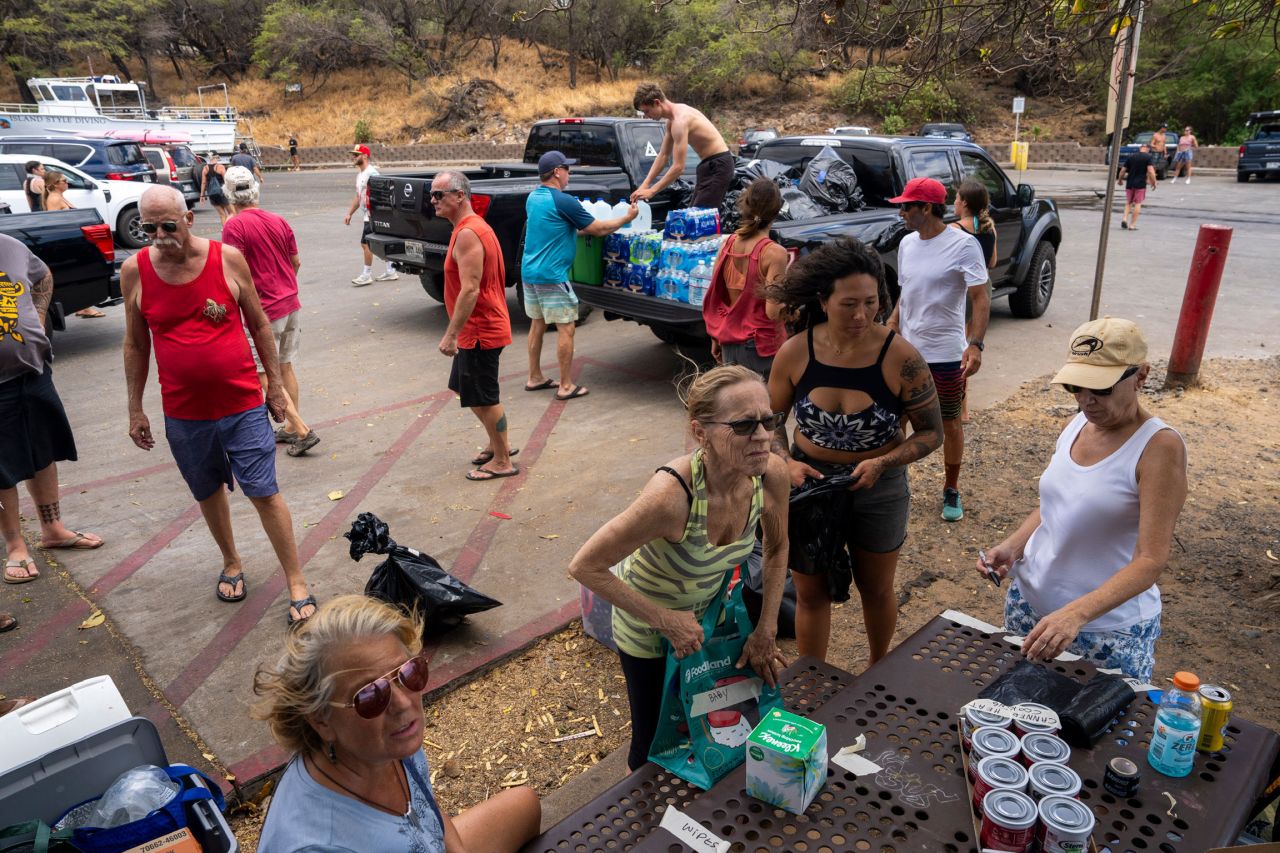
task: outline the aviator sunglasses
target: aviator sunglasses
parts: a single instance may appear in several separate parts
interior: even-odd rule
[[[753,434],[759,426],[763,426],[767,431],[772,432],[785,423],[787,416],[786,412],[771,414],[759,419],[745,419],[730,421],[705,421],[708,423],[729,426],[737,436],[745,437]]]
[[[360,717],[366,719],[373,719],[384,713],[390,702],[393,681],[398,681],[409,693],[419,693],[426,688],[429,676],[429,660],[425,651],[411,658],[392,671],[360,688],[354,695],[350,703],[330,703],[336,707],[353,708]]]
[[[1086,391],[1091,392],[1094,396],[1103,397],[1110,396],[1118,384],[1136,373],[1140,369],[1136,366],[1129,366],[1119,379],[1110,387],[1102,389],[1091,389],[1069,384],[1063,383],[1062,386],[1068,393],[1074,394]]]
[[[141,222],[140,227],[146,234],[153,235],[161,228],[167,233],[172,234],[177,231],[179,223],[176,221],[164,221],[159,223]]]

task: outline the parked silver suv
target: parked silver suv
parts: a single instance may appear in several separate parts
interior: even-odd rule
[[[188,209],[194,208],[199,199],[199,190],[195,180],[194,172],[196,161],[194,153],[189,146],[182,144],[169,144],[167,145],[143,145],[142,150],[148,161],[155,169],[157,182],[169,184],[177,188],[183,193]]]

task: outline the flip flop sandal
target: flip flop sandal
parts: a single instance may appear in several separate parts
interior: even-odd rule
[[[243,601],[247,596],[247,580],[243,571],[235,576],[230,576],[224,573],[220,573],[215,589],[215,593],[218,599],[224,602],[231,603],[237,603]],[[241,583],[241,592],[237,595],[226,595],[221,591],[220,587],[223,583],[230,585],[234,589],[237,583]]]
[[[10,632],[20,626],[16,618],[9,614],[0,614],[3,620],[0,620],[0,633]]]
[[[494,458],[493,452],[489,450],[485,450],[471,460],[471,464],[478,467],[486,464]],[[511,448],[508,453],[509,457],[513,457],[519,454],[519,448]]]
[[[106,543],[100,539],[96,542],[90,542],[84,533],[77,531],[73,531],[73,537],[56,542],[50,543],[46,543],[42,542],[40,547],[47,549],[92,550],[97,549]]]
[[[566,401],[586,396],[590,393],[589,389],[579,385],[575,387],[573,391],[565,395],[558,393],[554,396],[557,401]]]
[[[533,392],[550,389],[559,385],[558,380],[546,379],[542,383],[532,386],[526,384],[524,390],[528,392]]]
[[[482,482],[515,476],[521,472],[518,466],[513,466],[513,470],[506,472],[494,472],[488,469],[478,468],[470,472],[465,475],[467,480],[477,482]]]
[[[23,560],[10,560],[6,561],[4,569],[3,578],[4,583],[14,585],[23,584],[37,580],[39,576],[38,570],[35,565],[34,561],[30,559]],[[27,577],[15,577],[10,575],[9,570],[13,568],[23,568],[27,573]],[[31,574],[32,570],[35,570],[36,574]]]
[[[312,595],[307,595],[304,599],[298,600],[290,600],[289,604],[291,609],[301,613],[302,609],[308,606],[318,607],[315,597]],[[303,617],[294,618],[291,612],[288,616],[288,626],[291,627],[304,622],[311,618],[315,615],[315,610],[311,615]]]

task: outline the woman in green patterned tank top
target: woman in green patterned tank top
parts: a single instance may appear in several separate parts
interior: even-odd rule
[[[715,368],[698,378],[689,389],[686,404],[697,449],[659,468],[633,504],[605,525],[583,545],[569,566],[572,577],[614,605],[613,627],[626,680],[632,715],[632,741],[628,764],[634,770],[646,761],[657,723],[666,663],[662,640],[668,640],[677,659],[699,650],[703,637],[700,619],[728,573],[745,561],[752,550],[758,523],[763,529],[763,603],[759,622],[748,640],[738,667],[748,664],[772,686],[787,663],[776,645],[777,616],[786,572],[789,483],[785,463],[769,451],[773,432],[786,417],[770,412],[767,389],[758,373],[734,364]]]

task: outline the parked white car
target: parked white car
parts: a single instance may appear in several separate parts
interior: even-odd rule
[[[839,126],[841,127],[828,128],[826,132],[831,135],[854,136],[862,136],[871,135],[871,128],[864,126]]]
[[[26,212],[30,209],[23,188],[26,163],[33,160],[43,163],[46,169],[54,169],[66,175],[69,182],[65,197],[74,208],[93,208],[112,229],[116,243],[127,248],[140,248],[149,244],[149,239],[140,227],[139,200],[142,193],[156,184],[135,181],[95,179],[75,167],[44,155],[0,154],[0,201],[6,202],[14,213]]]

